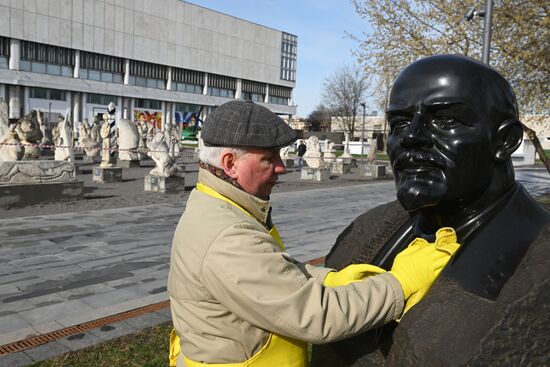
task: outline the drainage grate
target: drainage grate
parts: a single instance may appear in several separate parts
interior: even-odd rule
[[[84,323],[52,332],[37,336],[30,337],[26,339],[12,343],[0,346],[0,356],[20,351],[31,348],[65,337],[101,327],[110,324],[125,320],[130,318],[157,311],[163,309],[168,308],[170,304],[168,300],[161,302],[146,306],[125,312]]]
[[[95,320],[37,336],[30,337],[26,339],[12,343],[0,346],[0,356],[21,351],[27,349],[35,347],[65,337],[84,332],[134,317],[164,309],[170,306],[169,300],[146,306],[114,315]],[[313,265],[324,265],[325,256],[308,261],[306,263]]]

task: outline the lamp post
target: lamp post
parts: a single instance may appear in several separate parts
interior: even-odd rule
[[[482,62],[489,66],[490,62],[490,53],[492,30],[492,20],[493,0],[485,0],[485,10],[477,11],[473,6],[463,18],[467,21],[472,21],[476,16],[484,18],[483,41]]]
[[[51,110],[52,102],[49,103],[48,114],[48,128],[50,131],[51,133]]]
[[[366,108],[366,104],[364,103],[360,103],[363,109],[362,123],[361,132],[361,171],[364,171],[364,140],[365,124]]]

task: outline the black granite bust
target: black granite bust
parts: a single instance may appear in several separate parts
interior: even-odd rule
[[[392,88],[386,116],[390,127],[387,147],[395,178],[398,201],[374,209],[360,216],[341,234],[326,260],[326,265],[340,269],[351,263],[367,262],[389,269],[396,254],[417,236],[432,240],[437,229],[446,226],[455,228],[462,247],[446,268],[426,298],[404,316],[398,327],[395,323],[342,342],[314,348],[312,366],[433,365],[457,365],[516,364],[527,361],[535,365],[546,363],[550,350],[550,319],[547,314],[550,303],[550,261],[548,255],[550,244],[550,215],[534,201],[514,177],[510,154],[521,144],[522,134],[515,96],[509,83],[495,70],[470,58],[454,55],[439,55],[422,59],[410,65],[399,74]]]

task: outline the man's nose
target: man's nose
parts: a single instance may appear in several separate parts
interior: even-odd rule
[[[411,122],[411,123],[404,132],[402,136],[402,144],[408,147],[425,147],[430,148],[433,146],[433,142],[429,136],[426,136],[425,116],[420,113],[415,113]]]
[[[275,166],[274,170],[276,174],[281,174],[286,172],[286,168],[280,156],[278,155],[277,155],[274,166]]]

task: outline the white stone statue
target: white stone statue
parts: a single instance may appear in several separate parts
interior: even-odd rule
[[[89,124],[87,119],[84,120],[80,128],[79,137],[79,145],[83,148],[86,155],[92,158],[97,156],[101,150],[101,141],[97,141],[98,134],[96,134],[96,139],[92,138],[92,133],[93,129]]]
[[[41,142],[43,136],[37,116],[39,113],[36,111],[32,111],[19,120],[16,124],[15,130],[18,135],[24,150],[24,154],[23,159],[35,160],[39,158],[40,154],[40,149],[38,146]]]
[[[173,176],[181,170],[176,164],[174,159],[170,156],[169,151],[168,145],[165,140],[165,133],[158,131],[152,139],[147,145],[149,151],[148,155],[153,159],[157,166],[148,173],[151,175],[165,177]]]
[[[377,149],[377,143],[376,139],[370,139],[370,144],[368,153],[367,158],[368,163],[372,164],[376,164],[377,159],[376,155]]]
[[[306,146],[307,150],[303,157],[308,167],[313,168],[324,168],[324,161],[320,150],[319,141],[316,136],[310,136],[306,141]]]
[[[74,163],[74,150],[72,138],[72,128],[68,118],[59,117],[57,125],[52,131],[53,139],[55,147],[54,159],[60,161],[64,160],[68,160],[69,162]]]
[[[20,161],[23,157],[24,151],[20,143],[19,136],[15,131],[16,125],[14,124],[6,129],[2,128],[3,134],[0,138],[0,161]]]
[[[164,132],[165,136],[165,140],[169,148],[169,153],[171,157],[175,160],[179,154],[179,146],[178,141],[177,128],[173,125],[169,123],[168,124],[165,128]]]
[[[113,167],[114,165],[112,159],[111,151],[112,147],[112,140],[113,136],[112,131],[112,122],[110,121],[110,117],[106,112],[103,116],[103,122],[100,129],[100,135],[102,139],[102,143],[101,160],[100,167]]]
[[[342,155],[341,154],[341,158],[352,158],[352,156],[350,153],[350,138],[349,133],[345,132],[344,151]]]
[[[128,119],[122,119],[118,121],[118,145],[119,149],[118,158],[120,160],[128,161],[139,160],[137,149],[140,143],[140,138],[138,128],[134,122]]]
[[[10,130],[9,125],[9,120],[7,110],[7,105],[4,100],[0,97],[0,138],[2,137]]]
[[[289,154],[290,146],[287,146],[280,149],[280,156],[282,160],[290,159],[289,156]]]
[[[325,162],[330,161],[335,161],[336,159],[336,155],[334,147],[334,142],[330,141],[327,139],[325,142],[325,151],[323,155],[324,160]]]

